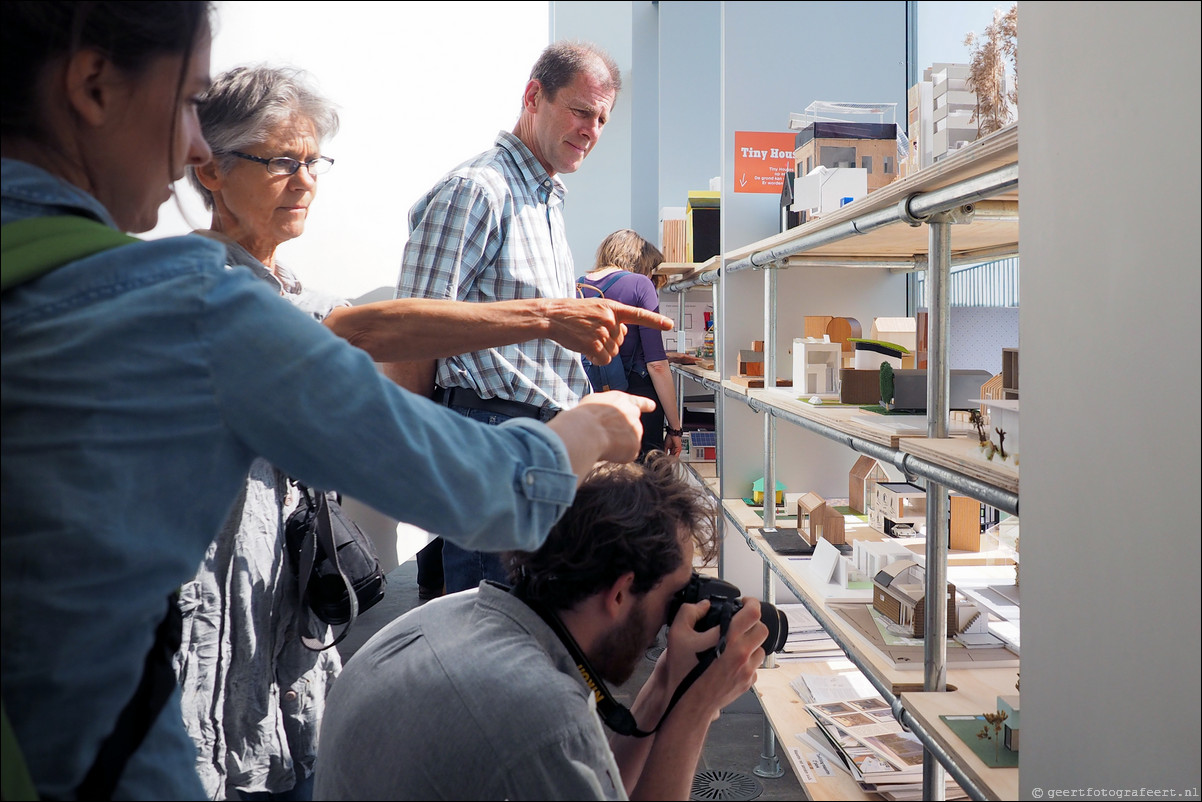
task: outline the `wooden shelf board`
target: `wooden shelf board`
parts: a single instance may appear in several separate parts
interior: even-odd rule
[[[797,735],[816,725],[800,697],[789,683],[800,674],[832,675],[856,669],[846,660],[778,663],[775,668],[760,668],[753,688],[769,722],[778,736],[778,755],[783,752],[808,798],[814,800],[855,800],[878,799],[878,795],[865,793],[847,772],[837,767],[832,767],[830,777],[817,776],[806,766],[801,765],[799,755],[809,751]]]
[[[697,269],[697,263],[662,262],[652,271],[652,275],[678,276],[690,274]]]
[[[1019,467],[999,460],[988,461],[981,455],[975,438],[954,438],[942,439],[908,438],[898,446],[900,450],[1013,493],[1019,493]]]
[[[835,431],[917,456],[937,465],[987,483],[1009,492],[1018,493],[1019,481],[1019,467],[996,460],[990,461],[981,456],[975,439],[958,436],[942,439],[929,439],[922,433],[893,432],[871,424],[856,406],[828,405],[813,405],[796,398],[791,388],[752,390],[735,385],[730,386],[740,394],[755,398],[770,406],[822,424]]]
[[[711,381],[716,383],[719,382],[719,376],[716,370],[704,368],[699,364],[690,365],[682,364],[676,364],[671,366],[673,370],[679,373]]]
[[[956,762],[973,781],[993,800],[1010,800],[1019,798],[1019,768],[990,768],[940,719],[940,715],[978,715],[997,710],[996,696],[1018,693],[1013,686],[1018,673],[1004,674],[978,672],[971,683],[958,687],[956,691],[942,693],[932,692],[918,692],[904,693],[901,698],[903,707],[927,730],[941,747],[956,757]]]
[[[990,769],[939,719],[939,715],[978,714],[996,709],[996,696],[1011,693],[1019,673],[1012,669],[991,669],[956,673],[956,690],[939,693],[917,690],[901,692],[902,704],[935,738],[948,753],[954,755],[969,777],[993,800],[1018,799],[1018,775],[1015,769]],[[774,668],[760,668],[753,688],[769,722],[778,736],[778,745],[785,754],[809,799],[819,800],[850,799],[876,799],[875,795],[865,794],[847,773],[836,769],[833,777],[816,777],[810,782],[805,781],[808,767],[800,765],[799,756],[809,751],[797,736],[815,725],[802,700],[790,684],[801,673],[827,676],[857,670],[848,660],[831,660],[778,662]]]
[[[661,263],[654,272],[668,277],[668,286],[674,283],[689,280],[700,274],[717,268],[720,264],[720,256],[716,255],[701,263]]]
[[[755,393],[756,398],[771,406],[825,425],[836,431],[864,439],[897,450],[901,440],[921,435],[910,435],[866,425],[860,407],[829,404],[813,405],[799,399],[792,388],[767,388]]]

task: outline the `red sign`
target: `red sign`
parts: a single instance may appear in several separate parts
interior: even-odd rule
[[[784,185],[785,173],[795,169],[794,151],[795,133],[735,131],[734,171],[734,192],[780,194]]]

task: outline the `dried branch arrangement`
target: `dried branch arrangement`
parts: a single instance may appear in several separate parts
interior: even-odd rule
[[[978,136],[984,136],[1003,127],[1015,119],[1018,105],[1017,52],[1017,3],[1006,12],[995,10],[993,22],[985,29],[984,36],[980,38],[973,32],[967,33],[964,42],[971,52],[968,86],[976,95],[977,103],[972,119],[978,126]],[[1013,76],[1012,88],[1007,92],[1006,79],[1007,64],[1011,69]]]

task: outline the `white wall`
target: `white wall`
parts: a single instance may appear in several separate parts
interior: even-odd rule
[[[1021,504],[1022,669],[1022,797],[1066,789],[1191,789],[1196,798],[1199,785],[1199,365],[1197,339],[1199,328],[1199,3],[1100,3],[1040,3],[1020,5],[1021,301],[1020,327],[1023,448]]]
[[[631,226],[631,165],[635,149],[631,143],[638,79],[632,72],[632,2],[585,3],[551,3],[551,40],[586,40],[601,46],[617,62],[621,72],[623,85],[599,142],[575,173],[559,175],[567,188],[564,210],[565,225],[578,276],[591,267],[595,252],[602,239],[611,232]]]
[[[219,1],[212,57],[213,75],[241,64],[264,63],[304,68],[320,90],[339,107],[343,129],[322,151],[336,159],[335,167],[320,179],[320,190],[302,236],[280,247],[279,255],[302,279],[350,299],[382,286],[395,287],[410,207],[445,171],[490,146],[499,130],[511,130],[520,111],[521,95],[531,68],[548,39],[549,4],[545,2],[271,2]],[[170,203],[162,208],[160,224],[148,237],[180,234],[210,223],[192,187],[181,181],[176,187],[188,220]]]

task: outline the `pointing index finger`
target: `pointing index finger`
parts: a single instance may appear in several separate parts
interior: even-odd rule
[[[638,325],[665,331],[673,330],[674,324],[672,318],[637,307],[629,306],[622,304],[614,304],[614,313],[618,322],[630,325]]]

